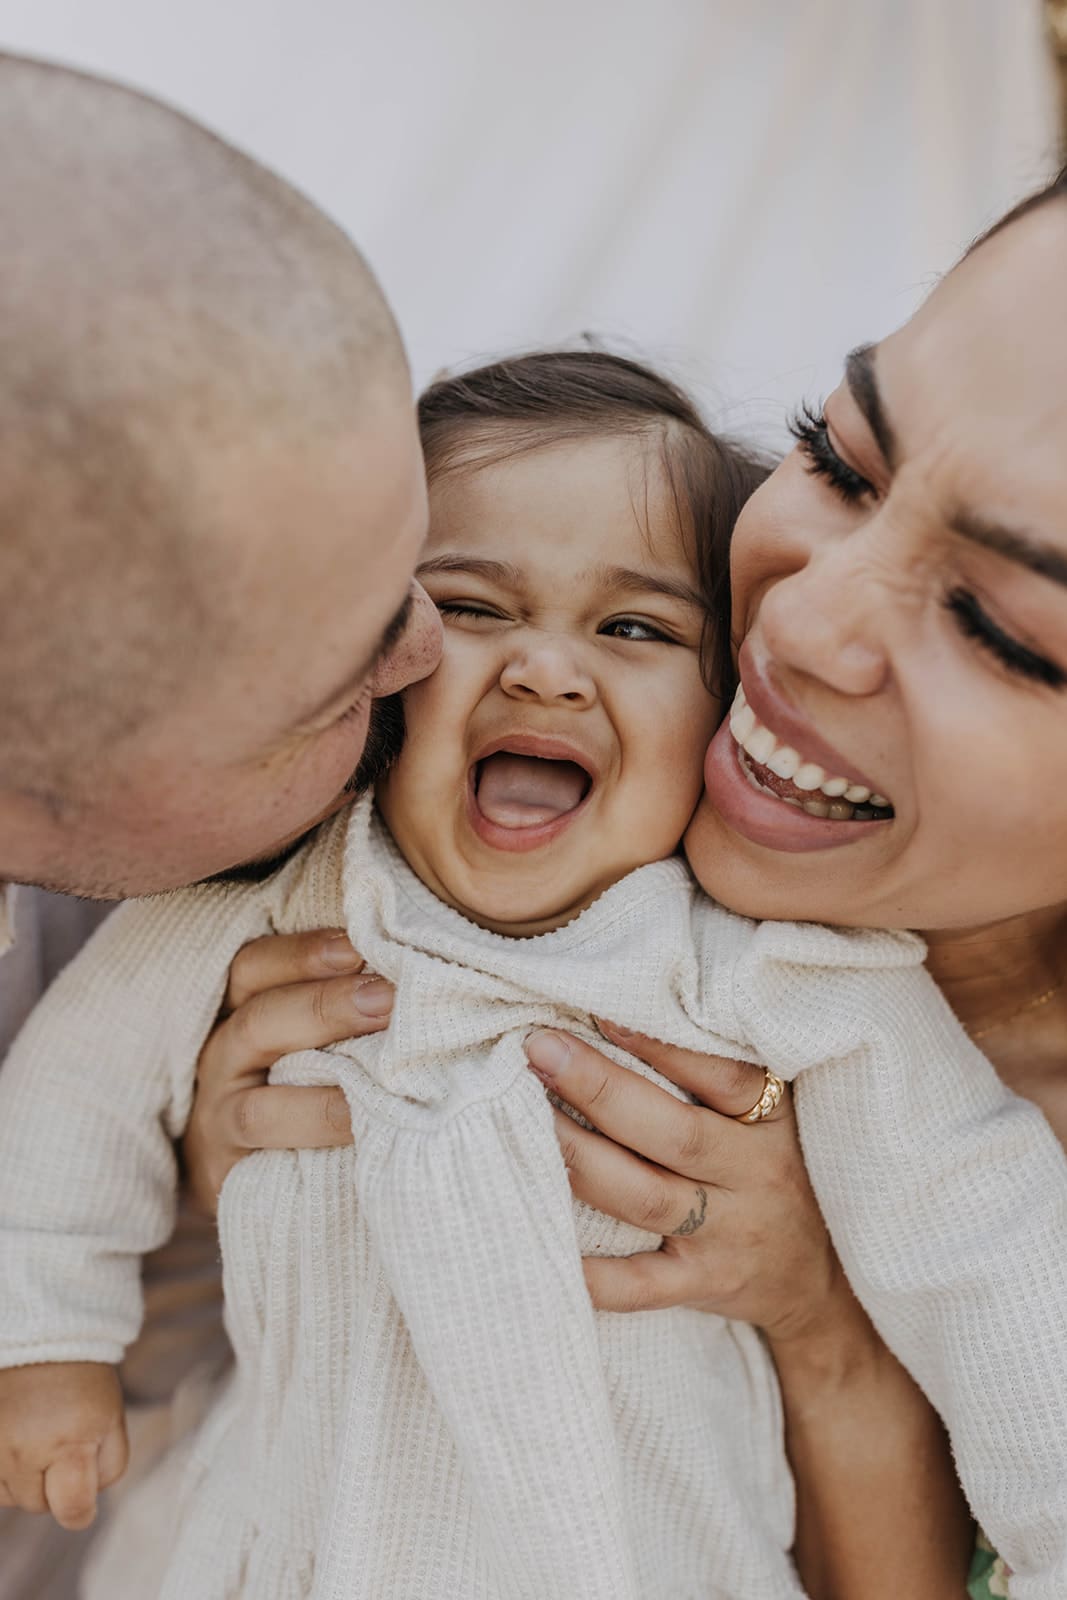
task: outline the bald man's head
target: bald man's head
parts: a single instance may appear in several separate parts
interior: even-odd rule
[[[235,692],[242,683],[256,703],[263,745],[248,758],[262,763],[302,701],[371,662],[383,631],[405,595],[425,516],[407,373],[396,325],[372,276],[348,238],[289,186],[178,113],[129,90],[53,67],[0,56],[0,223],[5,243],[0,285],[0,626],[4,679],[0,708],[0,873],[105,893],[178,882],[274,843],[274,823],[211,831],[214,843],[191,853],[158,839],[159,872],[140,856],[128,869],[90,815],[123,764],[133,782],[144,760],[170,792],[185,781],[177,753],[158,744],[164,722],[194,730],[210,715],[220,724],[187,754],[206,805],[222,739],[239,748],[250,712]],[[56,828],[82,829],[77,862],[55,834],[48,863],[36,864],[24,843],[33,807],[45,808]],[[334,798],[320,780],[303,805],[266,807],[273,819],[304,824]],[[259,702],[269,695],[281,720],[273,729]],[[274,653],[285,678],[264,684]],[[347,611],[335,617],[324,586]]]

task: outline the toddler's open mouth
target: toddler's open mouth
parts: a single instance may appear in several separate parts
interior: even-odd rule
[[[498,740],[475,760],[470,769],[468,783],[469,814],[476,832],[486,842],[500,849],[519,850],[534,848],[556,837],[578,814],[594,789],[595,775],[586,756],[557,741],[524,735]]]

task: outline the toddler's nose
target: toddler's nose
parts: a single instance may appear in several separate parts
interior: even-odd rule
[[[595,681],[571,649],[565,643],[544,639],[513,655],[501,671],[500,684],[505,693],[516,699],[553,704],[565,704],[575,709],[582,709],[594,703],[597,697]]]

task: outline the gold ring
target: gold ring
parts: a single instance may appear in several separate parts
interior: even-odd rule
[[[785,1089],[784,1081],[765,1067],[764,1072],[764,1084],[758,1102],[746,1113],[737,1115],[734,1119],[746,1124],[755,1124],[769,1116],[780,1105]]]

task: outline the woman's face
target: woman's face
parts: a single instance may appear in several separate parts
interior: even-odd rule
[[[1013,224],[978,248],[942,282],[910,323],[878,346],[849,358],[848,374],[804,439],[744,509],[734,537],[732,572],[742,688],[749,705],[716,735],[706,765],[707,790],[685,840],[690,862],[707,891],[729,906],[752,916],[919,928],[973,927],[1067,900],[1067,202],[1055,200]],[[864,789],[889,802],[872,817]],[[857,819],[846,819],[856,796],[862,805]],[[738,739],[755,749],[740,760]]]

